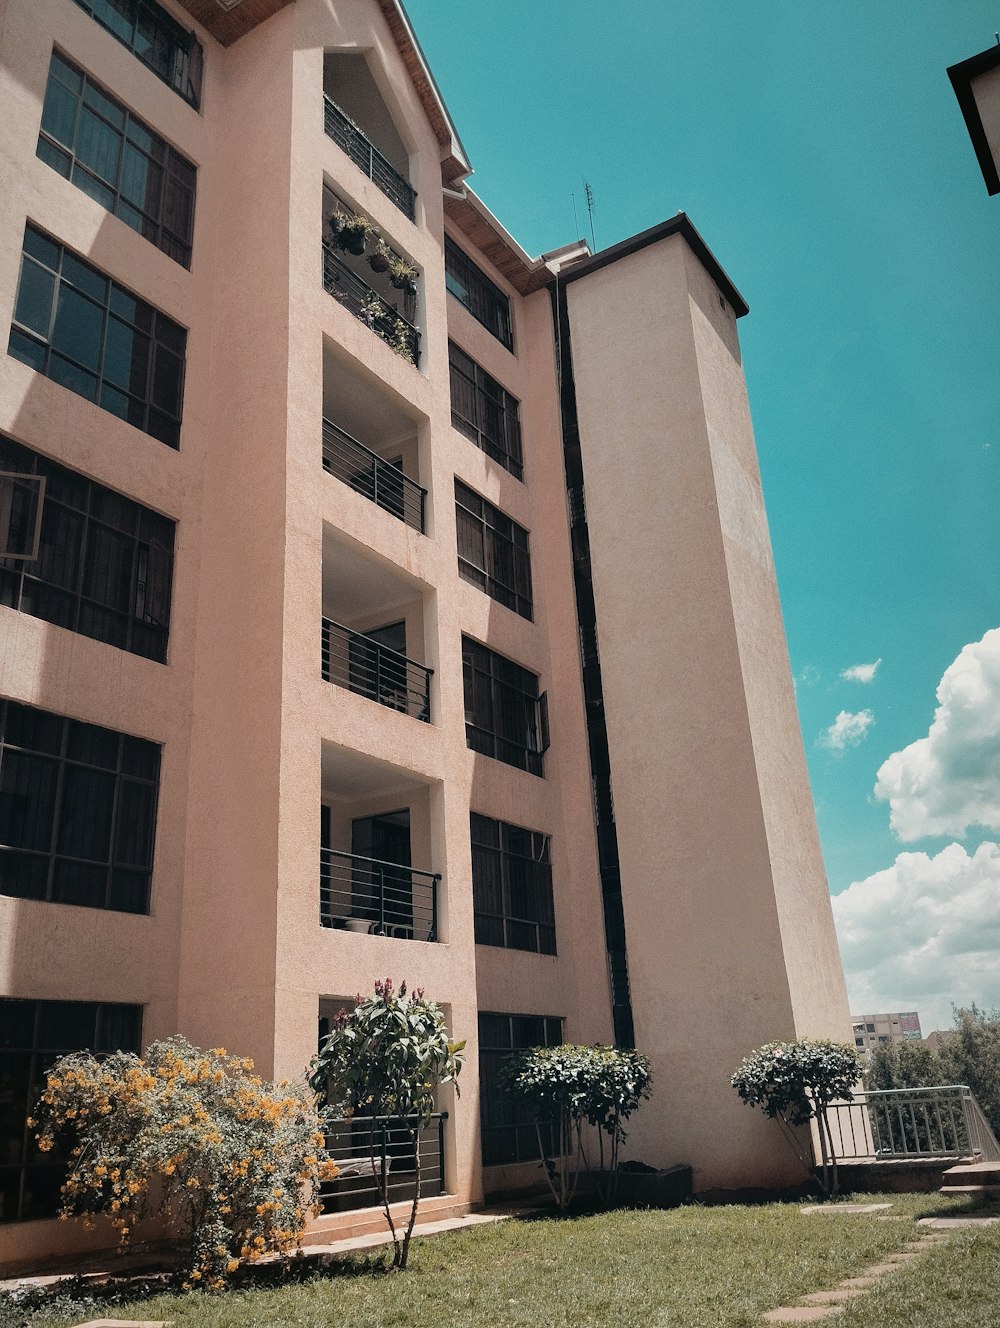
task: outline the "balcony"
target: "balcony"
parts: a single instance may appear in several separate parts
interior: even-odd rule
[[[428,1198],[445,1193],[445,1159],[444,1132],[448,1113],[433,1114],[426,1126],[421,1126],[418,1118],[354,1116],[329,1123],[325,1146],[340,1170],[336,1180],[322,1184],[320,1196],[324,1214],[381,1205],[380,1189],[384,1177],[390,1203],[412,1200],[419,1175],[421,1197]]]
[[[320,920],[324,927],[400,939],[433,942],[437,940],[437,886],[441,875],[412,868],[407,865],[325,848],[320,853]],[[408,858],[408,828],[406,840]]]
[[[419,361],[419,332],[398,308],[398,301],[377,291],[349,265],[345,259],[324,241],[323,250],[324,288],[406,361],[416,367]]]
[[[415,208],[416,192],[406,179],[374,145],[359,127],[328,95],[324,94],[324,127],[326,133],[346,154],[411,221],[415,221]]]
[[[398,464],[383,458],[331,421],[323,419],[323,466],[325,470],[371,500],[378,506],[421,533],[425,531],[426,490],[406,475]]]
[[[430,680],[433,670],[403,654],[380,638],[383,632],[393,631],[396,625],[362,634],[324,617],[322,621],[322,676],[324,681],[336,684],[386,707],[409,715],[423,722],[430,723]]]

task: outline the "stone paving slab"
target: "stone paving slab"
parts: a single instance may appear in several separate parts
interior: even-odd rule
[[[849,1215],[865,1214],[883,1212],[891,1209],[893,1203],[856,1204],[829,1204],[811,1205],[803,1207],[799,1210],[805,1215],[823,1214],[835,1216],[848,1214]]]
[[[1000,1216],[970,1216],[956,1217],[929,1217],[918,1219],[918,1226],[941,1229],[971,1227],[997,1224],[1000,1220]]]
[[[865,1289],[878,1284],[880,1278],[876,1276],[860,1275],[858,1276],[845,1278],[839,1285],[845,1288],[854,1288]],[[894,1266],[889,1265],[890,1269]]]
[[[809,1306],[781,1307],[764,1313],[762,1317],[763,1322],[779,1324],[798,1324],[815,1322],[831,1318],[842,1313],[842,1307],[838,1305],[829,1306]]]
[[[392,1242],[392,1237],[387,1229],[356,1237],[321,1243],[302,1245],[303,1255],[312,1257],[354,1252],[375,1248]],[[477,1212],[457,1217],[422,1223],[414,1227],[413,1237],[438,1234],[484,1224],[494,1224],[508,1219],[510,1214],[506,1212]]]
[[[806,1294],[801,1297],[802,1302],[808,1305],[839,1305],[864,1294],[864,1288],[848,1288],[841,1284],[837,1289],[825,1290]]]

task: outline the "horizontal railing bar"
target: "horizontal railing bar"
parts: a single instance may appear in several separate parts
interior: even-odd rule
[[[391,868],[397,871],[401,871],[435,880],[442,879],[441,874],[427,871],[400,864],[372,858],[362,855],[351,854],[335,849],[321,849],[321,855],[341,858],[352,862],[372,864]]]
[[[324,287],[332,295],[335,287],[342,291],[352,313],[361,321],[367,323],[379,337],[390,345],[395,334],[397,321],[403,325],[403,331],[415,366],[419,357],[419,332],[408,319],[391,304],[388,297],[376,291],[344,262],[327,242],[323,242],[324,266]],[[369,305],[376,300],[382,311],[376,315],[369,314]]]
[[[331,435],[339,441],[344,442],[357,449],[366,457],[379,467],[385,467],[391,474],[391,478],[400,482],[405,490],[411,490],[425,497],[428,491],[399,468],[379,455],[334,422],[324,417],[323,424],[324,445]]]
[[[331,619],[324,617],[323,622],[324,627],[335,629],[361,642],[365,642],[385,655],[393,656],[404,663],[413,666],[432,676],[434,670],[420,662],[409,658],[389,647],[385,646],[362,633],[356,632]]]

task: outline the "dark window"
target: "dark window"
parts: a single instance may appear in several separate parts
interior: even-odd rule
[[[527,531],[456,479],[455,488],[459,574],[466,580],[477,586],[497,601],[528,619],[532,619],[532,593]]]
[[[509,301],[503,293],[486,275],[450,238],[445,237],[445,265],[446,287],[455,297],[479,321],[508,349],[513,350],[513,339]]]
[[[504,1063],[518,1051],[537,1046],[556,1046],[562,1043],[562,1020],[557,1017],[527,1016],[502,1013],[481,1012],[478,1017],[482,1162],[485,1167],[539,1159],[538,1132],[533,1118],[527,1109],[513,1102],[503,1082]],[[542,1121],[540,1128],[546,1155],[551,1158],[558,1152],[557,1126],[554,1121]]]
[[[0,1223],[56,1216],[67,1160],[56,1150],[40,1153],[27,1122],[42,1088],[46,1072],[60,1055],[88,1050],[100,1055],[119,1050],[138,1053],[141,1048],[142,1006],[132,1005],[0,998]]]
[[[546,697],[539,694],[537,675],[468,638],[463,636],[463,665],[467,744],[474,750],[537,775],[542,775],[542,756],[548,745]]]
[[[523,478],[522,452],[518,401],[473,360],[453,343],[449,341],[449,353],[452,417],[452,424],[489,456],[503,466],[519,480]]]
[[[179,447],[186,331],[172,320],[30,225],[26,227],[18,293],[8,350],[12,356],[172,447]]]
[[[36,155],[183,266],[190,267],[196,171],[195,167],[121,104],[102,91],[83,72],[55,52],[52,56]]]
[[[0,435],[0,470],[38,477],[44,486],[38,550],[35,559],[0,557],[0,604],[160,662],[166,661],[175,527],[172,521]]]
[[[203,60],[202,47],[193,33],[185,29],[163,8],[153,0],[76,0],[77,4],[136,55],[139,59],[195,109],[200,106]]]
[[[471,825],[473,890],[475,917],[475,939],[477,943],[555,955],[556,951],[552,881],[548,836],[473,813],[470,817]]]
[[[11,701],[0,701],[0,895],[134,913],[148,913],[160,759],[160,746],[146,740],[60,716]]]

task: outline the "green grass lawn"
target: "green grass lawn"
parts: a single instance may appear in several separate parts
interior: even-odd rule
[[[566,1328],[757,1328],[762,1310],[794,1302],[806,1292],[828,1288],[898,1249],[915,1235],[915,1216],[964,1209],[966,1201],[931,1196],[891,1196],[893,1221],[846,1215],[802,1216],[798,1204],[617,1212],[573,1219],[517,1220],[414,1241],[408,1273],[383,1274],[376,1257],[338,1261],[334,1269],[277,1285],[247,1287],[216,1296],[197,1293],[163,1295],[139,1301],[61,1306],[26,1317],[0,1307],[0,1328],[58,1328],[96,1317],[172,1319],[178,1328],[267,1328],[287,1325],[308,1328]],[[1000,1328],[1000,1228],[958,1232],[852,1304],[836,1323],[844,1328]]]

